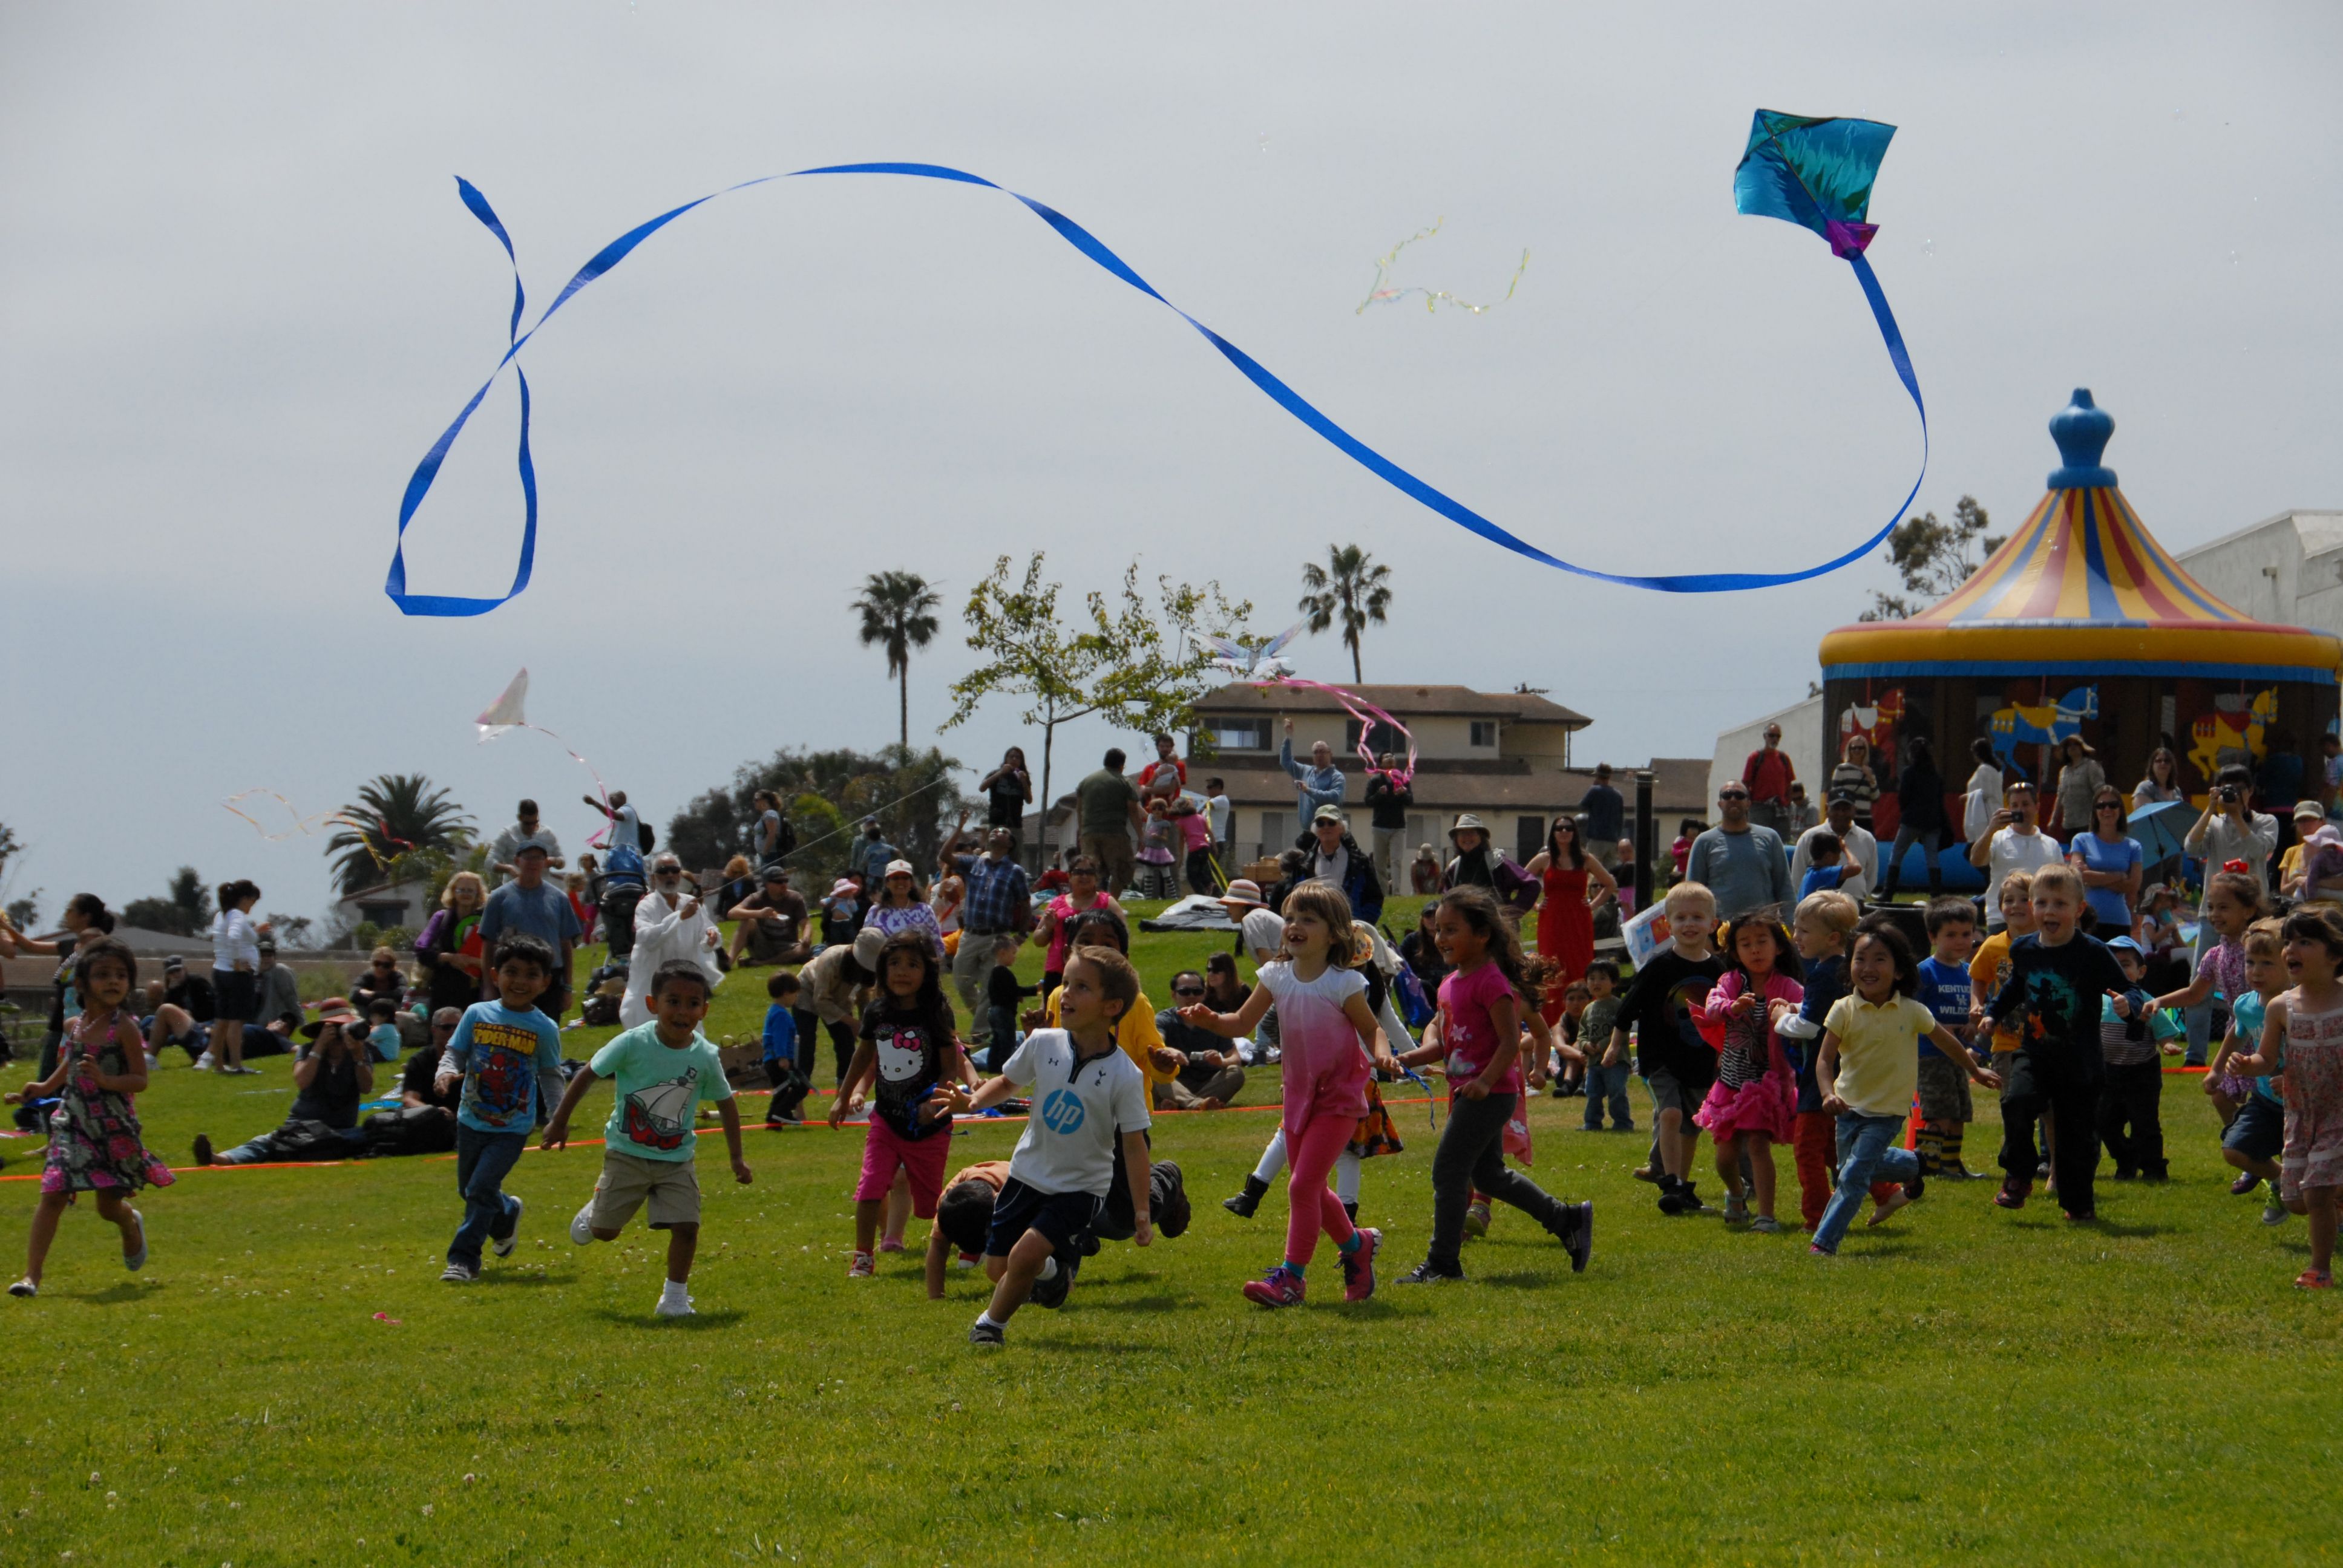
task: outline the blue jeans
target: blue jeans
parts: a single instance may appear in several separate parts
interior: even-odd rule
[[[1606,1101],[1614,1128],[1633,1131],[1634,1125],[1627,1088],[1631,1067],[1625,1060],[1611,1067],[1600,1066],[1598,1058],[1590,1061],[1585,1070],[1585,1106],[1583,1123],[1584,1130],[1600,1130],[1603,1125],[1603,1112]]]
[[[1838,1117],[1836,1137],[1839,1165],[1836,1188],[1813,1236],[1814,1247],[1834,1254],[1875,1179],[1906,1182],[1921,1173],[1917,1153],[1896,1146],[1906,1119],[1903,1115],[1876,1116],[1847,1111]]]
[[[457,1182],[466,1204],[465,1216],[447,1252],[448,1261],[478,1270],[484,1243],[511,1237],[518,1219],[516,1201],[501,1192],[501,1185],[527,1146],[528,1131],[488,1133],[459,1123],[457,1131]]]
[[[2184,1064],[2189,1066],[2206,1066],[2211,1036],[2212,1005],[2209,1000],[2185,1010],[2184,1017],[2187,1030]],[[2190,967],[2191,980],[2207,953],[2218,944],[2219,939],[2208,921],[2200,920]]]

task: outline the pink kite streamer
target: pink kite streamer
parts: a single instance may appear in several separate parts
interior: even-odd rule
[[[1374,703],[1346,689],[1322,682],[1282,673],[1275,678],[1248,683],[1257,686],[1284,685],[1321,691],[1333,698],[1348,715],[1361,724],[1358,751],[1371,776],[1383,771],[1367,742],[1377,720],[1400,733],[1407,739],[1407,759],[1403,767],[1389,773],[1394,784],[1403,788],[1412,781],[1418,758],[1417,747],[1410,729]]]

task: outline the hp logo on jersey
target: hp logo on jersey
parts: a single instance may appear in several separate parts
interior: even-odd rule
[[[1079,1097],[1068,1088],[1052,1091],[1042,1101],[1040,1111],[1041,1121],[1052,1131],[1061,1135],[1071,1134],[1082,1127],[1087,1114]]]

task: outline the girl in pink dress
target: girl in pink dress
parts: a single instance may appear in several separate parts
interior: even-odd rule
[[[1069,890],[1051,900],[1035,926],[1034,940],[1048,943],[1041,993],[1044,1001],[1057,989],[1062,976],[1069,931],[1074,917],[1095,909],[1107,909],[1121,916],[1123,911],[1112,896],[1101,890],[1100,881],[1101,869],[1096,859],[1079,855],[1068,866]]]
[[[1363,1301],[1374,1292],[1373,1261],[1382,1239],[1379,1230],[1355,1228],[1327,1178],[1368,1111],[1369,1060],[1359,1049],[1366,1044],[1379,1067],[1397,1070],[1366,1000],[1367,982],[1351,965],[1353,920],[1347,898],[1330,883],[1312,881],[1289,893],[1283,907],[1285,959],[1262,966],[1252,995],[1237,1014],[1223,1015],[1199,1002],[1180,1010],[1184,1022],[1232,1039],[1251,1033],[1272,1002],[1277,1006],[1282,1050],[1282,1124],[1291,1169],[1289,1224],[1283,1261],[1242,1289],[1246,1298],[1271,1308],[1298,1305],[1304,1300],[1305,1276],[1321,1230],[1336,1242],[1342,1261],[1346,1302]]]
[[[1771,1234],[1781,1228],[1775,1216],[1775,1174],[1773,1144],[1794,1142],[1796,1091],[1792,1063],[1771,1022],[1774,1003],[1802,1003],[1803,988],[1795,977],[1800,967],[1792,936],[1777,920],[1750,919],[1727,924],[1719,936],[1731,967],[1707,994],[1702,1033],[1719,1051],[1718,1076],[1693,1120],[1712,1136],[1717,1171],[1728,1191],[1726,1221],[1750,1220],[1751,1231]],[[1744,1192],[1741,1168],[1744,1155],[1749,1160],[1753,1192]],[[1752,1220],[1748,1211],[1752,1196],[1757,1211]]]
[[[2338,1217],[2338,1191],[2343,1191],[2343,910],[2324,902],[2299,907],[2283,921],[2286,962],[2297,986],[2268,1003],[2260,1048],[2254,1056],[2232,1055],[2228,1066],[2233,1072],[2265,1075],[2283,1071],[2284,1126],[2279,1196],[2287,1210],[2308,1217],[2310,1258],[2295,1284],[2303,1289],[2330,1289]]]

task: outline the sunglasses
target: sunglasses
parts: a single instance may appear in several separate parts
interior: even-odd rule
[[[1205,995],[1205,990],[1202,987],[1178,987],[1173,990],[1173,995],[1180,997],[1193,997]]]
[[[658,870],[656,874],[660,879],[672,879],[679,878],[681,874],[679,868],[664,868]]]
[[[1719,794],[1719,800],[1747,800],[1750,797],[1745,791],[1724,791]]]
[[[2117,801],[2100,801],[2095,803],[2095,809],[2100,811],[2120,811],[2121,804]]]

